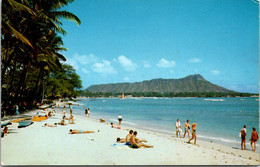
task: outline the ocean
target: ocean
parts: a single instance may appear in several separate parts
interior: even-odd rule
[[[79,106],[73,106],[73,114],[84,115],[84,107],[90,108],[90,117],[97,119],[103,118],[108,122],[118,123],[117,117],[120,113],[123,117],[122,125],[128,126],[130,127],[154,131],[175,136],[176,132],[175,127],[176,118],[180,120],[183,132],[184,132],[184,124],[187,119],[189,119],[190,123],[198,123],[197,128],[197,141],[202,140],[215,142],[237,148],[240,148],[240,141],[239,132],[243,125],[247,125],[247,148],[250,149],[249,141],[252,131],[252,127],[255,127],[259,134],[259,99],[255,97],[240,98],[242,97],[234,98],[183,98],[180,97],[176,98],[126,98],[122,99],[118,98],[83,98],[78,100]],[[256,145],[259,149],[259,140]]]

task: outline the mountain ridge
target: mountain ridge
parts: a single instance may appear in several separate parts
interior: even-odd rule
[[[93,92],[114,93],[120,93],[141,92],[159,92],[163,93],[168,92],[177,92],[175,93],[184,92],[213,92],[232,93],[236,91],[226,89],[226,88],[219,86],[208,81],[204,79],[204,77],[199,74],[195,74],[193,75],[189,75],[185,77],[177,79],[164,79],[160,78],[148,80],[145,80],[141,82],[137,82],[129,83],[131,82],[115,83],[93,85],[89,86],[86,90]]]

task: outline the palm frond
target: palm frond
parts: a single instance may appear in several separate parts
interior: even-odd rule
[[[2,23],[6,25],[9,29],[10,34],[13,34],[16,38],[20,40],[24,43],[32,47],[33,49],[33,47],[29,40],[23,35],[14,28],[8,23],[4,21]]]
[[[14,11],[25,11],[33,15],[36,15],[33,10],[32,10],[28,7],[14,0],[8,0],[8,2]]]
[[[51,12],[51,13],[54,17],[58,17],[73,21],[78,25],[82,24],[81,23],[80,19],[75,15],[73,13],[66,11],[54,11],[56,12]]]

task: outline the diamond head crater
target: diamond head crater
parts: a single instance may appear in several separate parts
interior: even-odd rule
[[[87,97],[130,97],[243,97],[256,96],[256,94],[238,92],[231,90],[225,88],[212,83],[206,80],[199,74],[195,74],[193,75],[189,75],[183,78],[175,79],[165,79],[159,78],[157,79],[147,80],[140,82],[128,83],[130,82],[118,83],[112,83],[106,84],[92,85],[85,89],[83,94]]]

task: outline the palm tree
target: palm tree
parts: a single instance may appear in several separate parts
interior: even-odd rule
[[[62,47],[62,39],[58,37],[56,32],[66,34],[66,31],[61,28],[62,23],[59,19],[61,18],[71,20],[80,25],[80,19],[72,13],[65,11],[59,11],[63,7],[74,1],[72,0],[4,0],[2,4],[2,34],[1,38],[2,42],[2,59],[1,57],[2,65],[2,88],[3,88],[7,97],[2,98],[2,101],[5,102],[5,106],[14,104],[21,101],[32,92],[39,94],[40,90],[39,88],[42,84],[42,78],[49,75],[49,73],[55,69],[60,69],[61,66],[60,62],[65,60],[65,57],[58,52],[66,49]],[[27,77],[31,77],[29,81]],[[3,84],[7,85],[3,87]]]

